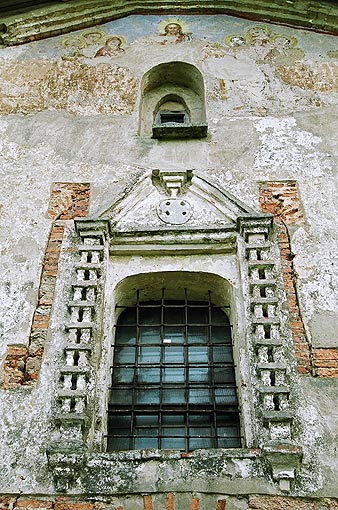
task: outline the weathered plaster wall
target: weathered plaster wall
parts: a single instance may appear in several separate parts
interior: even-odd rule
[[[89,182],[91,186],[90,213],[95,214],[109,207],[113,201],[124,195],[135,181],[153,168],[184,170],[194,168],[210,177],[245,203],[259,211],[259,182],[297,180],[304,217],[303,223],[291,228],[290,233],[300,310],[309,342],[316,348],[333,348],[333,364],[337,363],[338,284],[337,261],[337,133],[338,69],[336,38],[277,26],[267,26],[224,16],[182,16],[182,37],[163,35],[169,18],[133,16],[92,29],[0,51],[1,171],[3,175],[1,201],[1,233],[2,279],[0,356],[4,357],[8,344],[27,345],[37,299],[42,260],[51,226],[48,209],[52,182]],[[53,379],[55,362],[60,355],[55,333],[62,323],[57,311],[62,309],[73,241],[66,237],[64,242],[50,329],[40,378],[36,387],[1,391],[0,427],[3,432],[0,489],[15,493],[47,493],[53,490],[52,480],[46,469],[45,447],[50,435],[51,400],[55,391]],[[167,142],[137,136],[140,98],[140,82],[144,73],[157,64],[178,59],[193,64],[202,72],[205,82],[209,133],[207,139]],[[304,396],[300,397],[307,472],[297,493],[338,497],[336,483],[337,469],[335,445],[338,433],[335,412],[337,385],[336,379],[320,380],[303,377],[300,382]],[[256,490],[271,492],[274,488],[258,484]],[[110,36],[118,36],[109,46]]]

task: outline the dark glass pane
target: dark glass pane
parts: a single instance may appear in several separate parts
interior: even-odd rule
[[[205,344],[209,342],[209,336],[208,332],[209,328],[205,326],[189,326],[188,329],[188,343],[203,343]]]
[[[165,344],[178,343],[184,343],[185,339],[185,329],[184,327],[174,326],[165,326],[164,329],[163,343]]]
[[[229,320],[225,312],[221,309],[217,307],[212,307],[211,310],[211,316],[212,324],[217,325],[230,325]]]
[[[225,326],[212,326],[211,331],[212,343],[224,343],[231,344],[231,331],[229,327]]]
[[[139,328],[139,343],[142,344],[160,344],[160,327],[151,327],[143,326]]]
[[[163,389],[162,392],[162,399],[164,403],[171,403],[180,404],[185,402],[185,390],[183,389],[173,388]]]
[[[197,427],[201,426],[210,428],[212,421],[212,416],[209,414],[190,414],[189,417],[189,426],[192,427]]]
[[[144,437],[146,438],[140,437],[135,437],[135,449],[155,448],[158,448],[158,438],[156,437]]]
[[[110,401],[113,404],[131,404],[132,402],[132,392],[130,388],[126,389],[121,389],[113,388],[111,392],[111,396]]]
[[[193,347],[189,347],[188,353],[189,363],[208,363],[208,347],[200,346],[191,346]]]
[[[128,438],[115,438],[109,437],[107,443],[107,449],[108,451],[121,450],[129,450],[130,448],[130,439]]]
[[[130,430],[131,424],[131,415],[129,414],[116,414],[112,415],[109,415],[108,421],[108,425],[110,429],[114,429],[112,432],[113,434],[117,434],[128,435]],[[115,430],[116,429],[118,429],[121,431]]]
[[[116,329],[116,344],[119,345],[134,345],[136,342],[136,326],[118,326]]]
[[[171,436],[184,437],[185,435],[185,428],[179,427],[173,427],[169,428],[167,427],[163,427],[162,430],[162,434],[165,436]]]
[[[118,347],[120,348],[115,348],[114,363],[114,364],[118,365],[119,364],[134,364],[135,362],[135,347]]]
[[[209,437],[212,435],[212,431],[211,427],[190,427],[189,429],[189,433],[191,436],[202,437]]]
[[[184,383],[185,379],[185,371],[183,367],[167,368],[167,367],[163,369],[162,379],[164,384],[169,383]]]
[[[158,368],[139,368],[138,371],[138,382],[141,383],[148,383],[159,384],[160,380],[160,369]]]
[[[136,396],[135,403],[138,404],[159,404],[160,400],[160,391],[157,389],[152,389],[146,388],[148,389],[141,390],[137,390],[136,392]]]
[[[228,448],[233,448],[241,446],[240,441],[240,436],[239,438],[240,433],[239,428],[236,424],[231,425],[224,427],[217,427],[218,443],[219,447]]]
[[[197,368],[190,368],[189,371],[189,382],[201,382],[208,383],[209,381],[209,371],[208,367],[199,367]]]
[[[234,388],[222,387],[224,388],[216,388],[215,391],[215,398],[216,404],[218,404],[237,405],[236,389]]]
[[[189,441],[189,450],[192,450],[202,448],[213,448],[214,446],[214,442],[212,438],[190,438]]]
[[[182,413],[182,415],[178,414],[171,415],[165,413],[162,417],[162,425],[165,426],[183,426],[185,422],[185,417]]]
[[[216,417],[218,427],[238,427],[238,416],[239,415],[235,414],[218,413]]]
[[[216,363],[233,363],[232,350],[231,346],[214,346],[213,349],[213,361]]]
[[[235,375],[233,367],[215,367],[213,370],[214,376],[214,380],[215,384],[226,383],[231,383],[235,381]]]
[[[135,417],[135,421],[136,427],[155,427],[155,429],[158,425],[158,415],[156,414],[147,414],[143,415],[138,415]]]
[[[161,448],[164,449],[186,450],[186,442],[185,438],[177,437],[163,437],[161,440]]]
[[[185,324],[185,310],[184,306],[178,306],[176,307],[168,307],[164,308],[164,324]]]
[[[143,428],[135,428],[135,434],[136,436],[151,437],[157,437],[159,434],[158,428],[147,428],[141,427]]]
[[[136,324],[136,308],[132,307],[133,308],[128,308],[123,311],[118,318],[118,324],[121,325],[125,325]]]
[[[156,347],[154,346],[152,347],[140,347],[139,354],[139,363],[142,364],[159,364],[160,360],[160,347]]]
[[[189,390],[189,402],[192,403],[210,403],[212,402],[209,388],[204,388],[196,387],[194,388],[190,387]]]
[[[208,306],[204,307],[205,306],[202,306],[194,308],[189,307],[188,310],[188,324],[208,324],[209,322],[209,311]]]
[[[161,323],[161,310],[160,306],[154,307],[144,307],[140,306],[139,309],[139,324],[154,325],[152,324],[160,325]]]
[[[165,346],[164,349],[164,362],[167,363],[180,363],[180,364],[184,363],[184,349],[183,347],[171,346]]]
[[[240,448],[241,446],[241,442],[240,438],[219,438],[218,441],[218,447],[221,448]]]
[[[123,367],[119,368],[114,368],[113,375],[113,385],[116,385],[122,383],[132,383],[134,378],[134,368],[130,368]]]

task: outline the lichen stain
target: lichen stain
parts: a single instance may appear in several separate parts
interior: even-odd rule
[[[325,63],[315,66],[299,62],[292,66],[278,66],[277,70],[281,79],[289,85],[299,87],[305,90],[315,90],[321,92],[338,92],[338,65],[333,63]]]
[[[77,59],[59,61],[41,60],[36,60],[13,62],[4,59],[0,64],[2,70],[0,82],[0,114],[29,113],[48,109],[57,110],[64,110],[77,115],[112,114],[128,114],[132,112],[135,104],[138,81],[127,68],[123,68],[115,64],[101,63],[94,65],[83,64]]]

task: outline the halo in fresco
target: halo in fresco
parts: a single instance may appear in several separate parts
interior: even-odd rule
[[[298,42],[296,37],[282,34],[276,34],[272,36],[271,40],[274,44],[274,45],[278,50],[280,48],[285,50],[290,48],[294,48],[297,44]]]
[[[89,29],[82,32],[79,37],[84,40],[85,40],[85,46],[99,45],[104,44],[107,34],[103,31],[99,29],[95,28],[97,29]]]
[[[233,34],[229,35],[224,38],[224,42],[227,46],[234,47],[246,46],[246,41],[245,37],[236,34]]]
[[[79,49],[77,50],[83,49],[86,45],[85,41],[79,36],[68,36],[63,38],[59,41],[59,45],[64,48],[71,49]]]
[[[267,44],[270,40],[272,35],[272,31],[269,27],[262,25],[258,25],[260,26],[254,26],[247,30],[246,36],[246,40],[248,44],[253,45],[257,45],[261,46]]]
[[[167,26],[171,24],[175,24],[180,26],[183,33],[187,33],[188,31],[188,24],[184,21],[180,19],[176,18],[167,18],[169,19],[162,20],[158,25],[158,32],[161,34],[165,34],[166,28]]]

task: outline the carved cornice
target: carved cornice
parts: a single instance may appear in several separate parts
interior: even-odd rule
[[[338,7],[328,1],[292,0],[288,2],[257,0],[217,0],[213,2],[206,1],[197,3],[192,0],[168,0],[164,3],[156,0],[128,1],[121,1],[107,2],[103,0],[75,0],[66,2],[49,3],[45,6],[40,4],[33,8],[19,9],[15,5],[6,11],[2,17],[0,31],[1,39],[4,45],[16,45],[66,33],[104,23],[133,14],[225,14],[265,22],[271,22],[333,34],[338,34]]]

